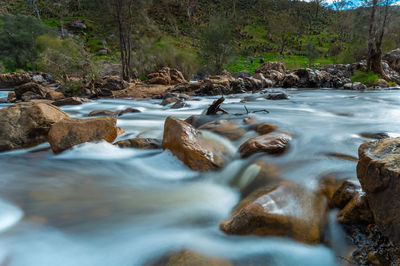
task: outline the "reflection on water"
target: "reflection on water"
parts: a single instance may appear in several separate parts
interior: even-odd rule
[[[333,250],[323,246],[308,246],[285,239],[272,237],[244,237],[227,236],[218,230],[218,223],[229,215],[231,210],[239,200],[239,193],[227,185],[249,161],[235,160],[226,168],[219,172],[200,175],[188,169],[166,150],[144,151],[132,149],[122,149],[102,142],[83,144],[56,156],[48,149],[48,144],[26,150],[8,152],[0,154],[0,265],[5,262],[9,265],[140,265],[171,250],[189,249],[233,260],[239,265],[261,265],[268,261],[268,265],[337,265],[336,254],[342,242],[340,228],[332,222],[328,233],[337,237]],[[314,190],[320,175],[333,172],[338,176],[355,178],[355,162],[342,160],[327,155],[337,153],[357,157],[358,146],[367,139],[360,136],[361,132],[399,134],[400,124],[395,122],[400,112],[400,91],[366,92],[332,91],[321,90],[311,91],[287,91],[291,99],[284,101],[269,101],[255,95],[250,102],[240,103],[241,98],[250,95],[228,96],[224,108],[231,113],[245,113],[244,104],[249,111],[267,109],[270,114],[258,113],[253,115],[260,121],[274,123],[284,130],[293,131],[295,135],[289,151],[283,156],[268,159],[279,167],[287,178]],[[114,111],[132,107],[140,109],[142,113],[127,114],[118,118],[118,124],[128,132],[119,139],[136,136],[162,138],[164,120],[169,114],[184,119],[193,114],[200,114],[206,106],[212,102],[213,98],[203,98],[199,100],[188,101],[190,107],[174,110],[159,105],[160,100],[130,100],[104,99],[78,106],[69,106],[62,108],[74,117],[84,117],[93,110],[102,109]],[[229,144],[235,149],[253,133],[248,133],[244,139]],[[6,97],[8,93],[0,92],[0,98]],[[237,120],[241,116],[231,116]]]

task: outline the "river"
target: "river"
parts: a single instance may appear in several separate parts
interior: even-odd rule
[[[240,160],[237,156],[224,170],[201,175],[190,170],[166,150],[145,151],[119,148],[107,143],[88,143],[76,147],[59,155],[54,155],[45,144],[29,149],[0,153],[0,265],[33,266],[55,265],[60,266],[83,265],[141,265],[170,251],[188,249],[234,261],[238,265],[339,265],[340,246],[344,243],[344,235],[339,226],[335,224],[333,214],[331,221],[331,236],[334,240],[334,248],[322,245],[310,246],[287,239],[275,237],[227,236],[219,230],[218,223],[227,217],[239,199],[239,192],[228,184],[250,160]],[[232,114],[245,112],[244,104],[249,111],[266,109],[270,112],[252,114],[258,121],[277,124],[281,130],[291,131],[295,134],[289,150],[281,157],[265,157],[281,169],[285,177],[311,189],[315,189],[321,176],[332,172],[341,179],[349,177],[356,180],[356,162],[339,159],[328,154],[338,153],[357,157],[358,146],[368,139],[361,137],[361,133],[386,132],[395,137],[400,131],[400,91],[373,91],[365,92],[330,90],[287,90],[289,100],[275,101],[263,99],[262,94],[228,95],[223,107]],[[191,106],[176,110],[159,105],[161,100],[102,99],[77,106],[66,106],[62,108],[72,117],[82,118],[93,110],[102,109],[114,111],[132,107],[139,109],[141,113],[127,114],[118,118],[118,123],[132,138],[140,134],[145,137],[162,138],[163,124],[166,117],[172,115],[182,119],[202,112],[216,97],[203,97],[187,102]],[[241,141],[230,143],[235,150],[243,141],[256,134],[248,132]],[[7,98],[7,92],[0,92],[0,98]],[[8,104],[0,104],[1,109]]]

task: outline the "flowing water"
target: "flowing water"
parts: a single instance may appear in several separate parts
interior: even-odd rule
[[[285,238],[245,236],[228,236],[219,231],[218,223],[229,216],[230,212],[239,200],[239,192],[227,184],[253,159],[242,161],[237,157],[222,171],[200,175],[190,170],[166,150],[143,151],[134,149],[122,149],[103,142],[83,144],[59,155],[54,155],[45,144],[29,149],[0,153],[0,265],[35,266],[62,265],[141,265],[170,251],[187,249],[236,261],[238,265],[340,265],[337,258],[344,239],[340,227],[332,222],[329,233],[334,240],[331,248],[323,245],[309,246]],[[223,108],[233,114],[245,112],[244,104],[249,111],[267,109],[270,113],[258,113],[252,114],[257,120],[276,124],[283,130],[294,132],[295,136],[287,153],[281,157],[265,157],[281,169],[285,177],[311,189],[315,189],[321,176],[328,173],[333,173],[340,178],[349,177],[356,180],[356,162],[343,160],[329,155],[333,152],[357,157],[358,146],[367,140],[359,135],[363,132],[387,132],[394,136],[400,131],[400,125],[397,121],[400,114],[400,91],[384,91],[362,92],[327,90],[287,90],[290,100],[276,101],[265,100],[262,94],[255,94],[228,96]],[[118,126],[124,128],[128,134],[124,138],[137,136],[162,138],[164,118],[171,115],[184,119],[193,114],[199,114],[216,98],[207,97],[188,101],[189,107],[176,110],[161,106],[158,100],[102,99],[78,106],[67,106],[62,108],[71,116],[81,118],[94,109],[120,110],[130,107],[141,109],[141,113],[128,114],[118,118]],[[242,140],[229,144],[235,149],[244,141],[256,134],[249,132]],[[0,98],[7,98],[7,92],[0,92]],[[238,119],[243,117],[231,116]]]

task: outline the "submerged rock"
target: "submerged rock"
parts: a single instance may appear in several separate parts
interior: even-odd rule
[[[115,113],[111,111],[107,110],[94,110],[90,112],[87,116],[91,117],[100,116],[111,116],[115,115]]]
[[[162,141],[158,139],[148,138],[132,138],[134,139],[129,139],[116,142],[114,145],[118,146],[122,148],[133,148],[145,150],[161,149],[162,147]]]
[[[278,127],[276,125],[268,123],[264,123],[256,126],[255,130],[258,134],[263,135],[268,134],[278,129]],[[249,121],[248,119],[247,122]]]
[[[350,181],[346,180],[337,188],[337,189],[332,196],[332,205],[337,208],[339,209],[343,209],[357,194],[362,192],[361,187],[358,185]]]
[[[215,121],[209,122],[199,127],[200,128],[198,129],[211,131],[215,133],[223,136],[231,140],[238,140],[244,136],[246,132],[243,128],[239,127],[234,120],[217,120]]]
[[[279,92],[275,93],[270,93],[265,96],[266,99],[271,100],[284,100],[289,99],[289,97],[286,93],[282,92]]]
[[[287,236],[291,237],[299,241],[311,244],[316,244],[320,243],[321,238],[326,218],[327,207],[326,201],[323,197],[305,189],[294,183],[288,182],[282,182],[278,184],[264,187],[254,192],[244,199],[239,204],[233,211],[231,217],[220,224],[221,230],[228,234],[232,234],[245,235],[250,234],[264,236],[264,235]]]
[[[115,115],[120,116],[125,115],[123,114],[134,113],[140,113],[141,111],[137,109],[130,107],[126,108],[126,109],[115,112]]]
[[[367,142],[361,145],[359,149],[359,162],[357,166],[357,175],[363,189],[366,193],[369,205],[373,214],[375,221],[381,230],[383,234],[390,238],[393,242],[400,243],[400,151],[400,138],[388,138],[372,142]]]
[[[90,100],[86,98],[74,97],[70,97],[68,98],[62,99],[54,102],[53,104],[57,106],[74,105],[80,105],[84,103],[90,102]]]
[[[117,119],[114,117],[98,117],[100,118],[80,119],[65,119],[53,125],[50,130],[48,136],[50,145],[54,153],[59,153],[71,148],[76,145],[87,142],[98,141],[104,140],[108,142],[113,142],[118,135],[116,124]]]
[[[0,151],[4,151],[16,149],[32,147],[47,141],[48,137],[48,133],[52,125],[61,120],[68,117],[66,113],[55,106],[48,104],[20,103],[1,109],[0,112]]]
[[[190,168],[196,171],[203,171],[214,170],[223,167],[226,163],[224,158],[228,152],[224,147],[224,146],[214,141],[208,139],[206,140],[199,131],[186,122],[171,116],[166,119],[164,127],[164,134],[162,148],[170,150],[173,154]]]
[[[269,134],[263,135],[256,137],[250,139],[240,146],[239,151],[241,154],[241,156],[245,158],[257,153],[264,152],[270,154],[280,154],[286,151],[289,145],[290,139],[291,141],[291,136],[285,133],[271,133]]]
[[[146,263],[146,266],[233,266],[233,264],[229,261],[211,256],[201,254],[193,251],[186,250],[179,252],[174,252],[166,255],[159,259],[155,262]]]

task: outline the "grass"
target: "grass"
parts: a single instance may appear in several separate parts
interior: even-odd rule
[[[376,84],[379,79],[379,76],[376,74],[372,72],[357,71],[351,77],[352,82],[360,82],[368,86],[372,86]]]

